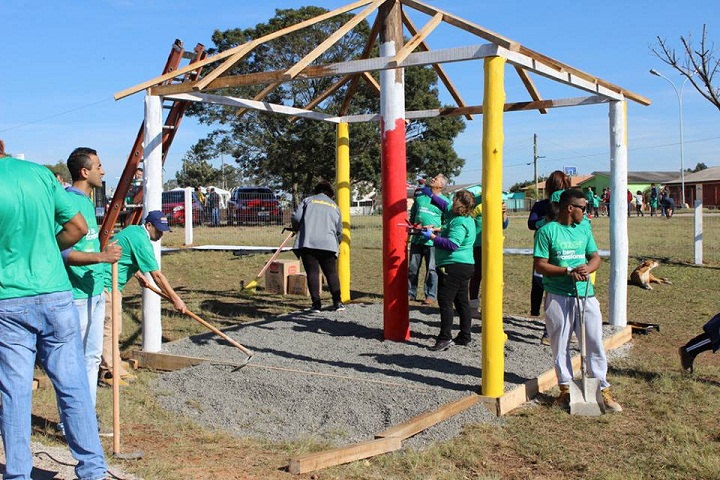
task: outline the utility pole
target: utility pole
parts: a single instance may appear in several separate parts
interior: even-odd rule
[[[533,143],[533,158],[534,172],[535,194],[535,200],[538,201],[538,181],[537,160],[540,158],[546,158],[543,156],[538,156],[537,134],[534,134]]]

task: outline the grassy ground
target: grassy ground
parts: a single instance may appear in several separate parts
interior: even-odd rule
[[[573,417],[551,406],[551,393],[507,416],[503,426],[469,425],[461,437],[420,452],[407,450],[317,472],[317,479],[573,479],[716,479],[720,470],[720,425],[716,420],[720,405],[720,356],[705,353],[697,359],[695,376],[681,375],[676,348],[701,331],[701,326],[718,311],[717,290],[720,283],[720,264],[716,260],[701,268],[692,264],[692,218],[677,216],[669,221],[648,217],[630,220],[630,270],[644,258],[658,258],[664,263],[652,273],[672,279],[673,286],[661,285],[650,291],[628,286],[628,319],[661,325],[661,331],[634,337],[628,356],[612,361],[609,378],[626,412],[597,418]],[[145,450],[144,460],[123,467],[148,479],[189,478],[198,479],[291,478],[283,469],[290,456],[324,447],[309,443],[284,444],[232,438],[221,432],[210,432],[159,408],[148,385],[155,373],[140,370],[137,384],[123,390],[121,409],[123,422],[122,451]],[[162,269],[184,298],[189,308],[219,328],[308,306],[307,298],[245,293],[239,290],[240,281],[252,280],[269,256],[259,255],[237,257],[225,252],[185,252],[164,256]],[[352,301],[382,302],[381,230],[378,216],[356,219],[352,232]],[[506,255],[504,312],[528,315],[531,268],[530,256]],[[123,350],[140,344],[139,288],[131,283],[125,292]],[[34,412],[37,439],[44,442],[57,441],[49,425],[57,418],[51,390],[37,392]],[[202,326],[173,312],[163,303],[163,332],[165,341],[204,331]],[[509,247],[531,247],[532,238],[525,225],[525,213],[512,218],[505,245]],[[278,245],[284,238],[278,227],[242,230],[251,233],[257,245]],[[706,259],[714,259],[720,222],[707,221],[706,226]],[[607,315],[608,260],[598,273],[598,296]],[[592,222],[600,249],[608,249],[608,220],[603,217]],[[99,392],[99,410],[106,423],[110,424],[110,392],[104,389]],[[165,237],[164,245],[181,245],[184,236],[180,230]],[[197,229],[194,243],[203,244],[204,229]],[[221,243],[240,243],[238,237]],[[105,439],[109,454],[113,445]],[[289,252],[280,258],[295,258]]]

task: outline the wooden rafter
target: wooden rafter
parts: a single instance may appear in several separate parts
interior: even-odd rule
[[[285,72],[284,79],[286,80],[294,78],[306,67],[326,51],[361,22],[375,11],[385,0],[374,0],[373,2],[335,32],[296,64]]]
[[[515,69],[526,88],[531,97],[534,101],[538,101],[542,100],[540,95],[535,86],[534,83],[525,70],[515,65]],[[546,114],[547,110],[543,108],[539,109],[541,114]]]
[[[193,64],[142,83],[119,92],[114,95],[115,101],[138,92],[157,85],[183,74],[196,70],[201,67],[211,64],[231,56],[239,52],[250,43],[254,43],[256,46],[260,44],[307,27],[319,22],[364,6],[372,2],[374,0],[359,0],[353,3],[283,29],[269,34],[257,39],[224,51]]]
[[[271,84],[267,86],[260,92],[253,97],[253,101],[260,101],[267,97],[269,94],[283,84],[283,82],[277,82]],[[241,117],[248,109],[246,108],[242,108],[236,111],[236,116]]]
[[[236,53],[229,57],[223,64],[218,66],[202,78],[193,88],[198,91],[202,90],[211,82],[231,68],[239,62],[243,58],[254,49],[258,44],[254,41],[250,41],[240,46]]]
[[[393,63],[396,65],[400,65],[406,57],[416,49],[427,37],[442,21],[443,17],[443,13],[438,13],[430,19],[422,29],[414,33],[412,38],[398,51],[393,59]]]
[[[347,111],[359,85],[359,76],[354,74],[340,108],[339,113],[340,115],[344,115]],[[375,20],[365,47],[361,56],[361,58],[368,58],[377,38],[378,38],[381,24],[381,18],[379,14]]]
[[[437,63],[431,65],[459,107],[464,107],[465,103],[460,94],[441,65]],[[408,30],[412,35],[416,35],[417,29],[412,21],[403,9],[402,15],[403,17],[403,22]],[[419,43],[419,48],[423,51],[431,51],[425,40]],[[466,115],[466,120],[472,120],[472,115]]]
[[[489,41],[496,45],[501,46],[511,51],[516,50],[521,46],[518,43],[503,36],[452,14],[441,10],[417,0],[400,0],[401,3],[424,13],[430,16],[434,16],[441,12],[443,16],[443,21]]]

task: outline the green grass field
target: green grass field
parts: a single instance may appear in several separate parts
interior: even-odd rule
[[[670,279],[674,285],[659,285],[650,291],[628,286],[628,320],[660,324],[660,332],[635,336],[626,356],[611,362],[609,377],[625,412],[596,418],[574,417],[550,405],[555,390],[507,416],[501,425],[467,425],[462,436],[420,452],[407,450],[320,471],[315,478],[305,474],[298,478],[348,479],[716,479],[720,474],[720,356],[707,353],[697,358],[694,376],[681,374],[676,349],[698,333],[702,325],[720,309],[718,290],[720,284],[719,223],[715,217],[705,218],[705,266],[693,266],[693,221],[691,216],[677,216],[669,220],[646,217],[629,219],[629,272],[644,258],[656,258],[662,263],[653,273]],[[147,452],[143,461],[123,465],[126,470],[148,479],[200,478],[292,478],[281,469],[295,451],[322,447],[234,439],[221,432],[210,432],[159,408],[148,385],[155,373],[140,370],[137,384],[122,391],[123,444],[132,450],[140,448]],[[270,295],[260,290],[254,295],[240,291],[240,282],[252,280],[270,255],[235,256],[226,252],[185,252],[163,256],[162,269],[193,311],[220,328],[309,306],[307,298]],[[381,226],[379,216],[352,219],[352,297],[357,302],[382,302]],[[504,261],[504,312],[512,314],[528,315],[532,257],[506,254]],[[278,246],[284,237],[278,226],[240,229],[196,229],[195,243],[227,243]],[[126,288],[122,349],[140,345],[139,289],[134,283]],[[163,337],[167,341],[204,331],[202,326],[173,312],[169,304],[163,303]],[[37,392],[35,407],[37,440],[53,443],[54,437],[40,419],[57,419],[51,390]],[[533,238],[525,223],[527,214],[512,215],[506,235],[506,248],[530,248]],[[597,277],[598,298],[607,316],[609,262],[605,259]],[[593,228],[600,249],[609,249],[608,218],[593,219]],[[110,423],[110,391],[99,392],[99,410],[106,423]],[[163,245],[181,246],[184,238],[181,230],[168,234]],[[219,235],[232,237],[218,242]],[[295,258],[290,252],[280,258]]]

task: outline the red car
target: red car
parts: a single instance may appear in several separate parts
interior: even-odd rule
[[[162,211],[167,216],[169,225],[185,225],[185,192],[178,190],[174,191],[162,192]],[[201,203],[194,192],[192,194],[193,216],[193,224],[198,225],[202,223],[203,207]]]
[[[228,202],[228,225],[234,222],[238,224],[277,224],[279,225],[283,223],[283,213],[278,199],[272,190],[266,187],[238,187],[232,193],[231,199]]]

